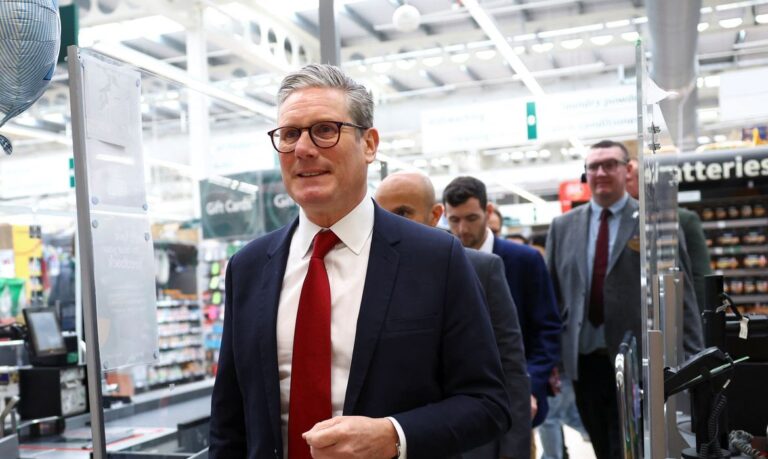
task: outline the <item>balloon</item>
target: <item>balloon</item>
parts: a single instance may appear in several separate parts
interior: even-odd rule
[[[23,112],[41,96],[50,82],[55,69],[60,46],[61,30],[57,0],[0,0],[0,127],[4,125],[7,121]],[[0,144],[7,154],[12,154],[12,146],[8,139],[0,134]]]

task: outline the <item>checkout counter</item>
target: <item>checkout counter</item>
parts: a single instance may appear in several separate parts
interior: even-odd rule
[[[87,459],[91,457],[91,435],[85,367],[78,364],[78,344],[76,336],[62,336],[55,310],[47,308],[29,308],[24,311],[26,327],[16,327],[6,332],[6,336],[15,339],[0,342],[0,363],[7,364],[0,369],[0,459]],[[123,396],[114,401],[105,396],[104,420],[108,459],[142,458],[147,459],[207,459],[208,425],[213,380],[205,380],[176,387],[172,386],[132,396],[128,402]]]

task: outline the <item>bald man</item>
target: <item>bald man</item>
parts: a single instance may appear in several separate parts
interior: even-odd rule
[[[507,388],[512,402],[512,427],[505,435],[490,443],[462,455],[463,459],[492,459],[505,458],[526,459],[530,458],[531,411],[530,382],[527,374],[523,343],[515,305],[505,278],[502,260],[497,256],[466,248],[466,255],[475,269],[484,291],[506,381]],[[436,226],[443,212],[442,205],[436,203],[433,185],[425,175],[414,172],[400,172],[389,176],[379,185],[374,198],[382,208],[411,220],[430,226]]]

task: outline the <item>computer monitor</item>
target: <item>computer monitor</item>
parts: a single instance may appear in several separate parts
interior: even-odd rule
[[[29,332],[29,342],[31,346],[32,353],[37,357],[53,356],[66,354],[67,351],[57,315],[55,309],[51,308],[25,308],[23,311]]]

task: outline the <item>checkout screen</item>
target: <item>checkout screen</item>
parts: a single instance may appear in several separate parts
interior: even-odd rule
[[[59,353],[65,351],[65,347],[62,335],[55,314],[49,311],[41,312],[32,313],[28,316],[30,323],[28,324],[32,331],[32,334],[35,341],[36,352],[39,354],[44,354]]]

